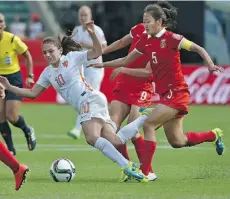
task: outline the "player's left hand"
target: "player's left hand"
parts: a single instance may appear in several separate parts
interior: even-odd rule
[[[122,72],[123,68],[124,67],[119,67],[121,68],[114,69],[111,74],[110,79],[111,80],[113,80]]]
[[[0,99],[4,99],[5,97],[5,88],[0,82]]]
[[[95,21],[90,21],[85,24],[87,30],[89,34],[94,34],[95,33],[94,22]]]
[[[26,86],[29,87],[33,85],[34,83],[34,79],[30,77],[27,77],[26,80]]]
[[[217,73],[225,71],[224,70],[224,68],[220,66],[214,65],[212,65],[208,67],[210,73],[212,73],[217,72]]]

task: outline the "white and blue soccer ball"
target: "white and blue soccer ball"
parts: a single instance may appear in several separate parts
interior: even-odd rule
[[[75,176],[75,167],[73,163],[68,159],[64,158],[60,158],[60,159],[55,160],[52,164],[50,168],[50,174],[52,178],[55,182],[70,182]]]

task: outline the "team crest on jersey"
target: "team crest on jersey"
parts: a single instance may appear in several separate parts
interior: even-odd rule
[[[161,48],[166,48],[166,39],[162,39],[160,45]]]
[[[63,67],[66,67],[64,68],[68,67],[68,61],[67,60],[62,63]]]

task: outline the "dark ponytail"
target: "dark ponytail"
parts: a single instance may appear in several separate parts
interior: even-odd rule
[[[72,36],[65,36],[61,39],[59,36],[58,38],[61,43],[62,49],[63,47],[63,53],[61,54],[65,55],[72,51],[82,51],[82,49],[83,49],[81,44],[78,43],[71,38],[74,36],[70,35]]]
[[[166,16],[166,20],[164,22],[165,26],[169,29],[171,29],[175,28],[177,24],[176,20],[177,16],[177,8],[171,5],[169,2],[165,1],[158,1],[156,4],[160,6],[163,10]]]
[[[152,17],[156,20],[162,19],[162,26],[166,27],[167,29],[171,29],[175,28],[177,23],[176,22],[177,13],[177,9],[174,7],[169,3],[165,1],[158,1],[157,3],[148,5],[145,9],[144,12],[146,12],[150,13]]]
[[[54,44],[58,49],[62,48],[63,50],[62,54],[65,55],[67,55],[69,52],[74,51],[82,51],[83,48],[82,48],[81,44],[80,44],[76,42],[72,39],[73,35],[69,36],[65,36],[61,39],[59,35],[58,38],[48,37],[44,39],[42,43],[45,44],[43,43],[48,43],[50,42]]]

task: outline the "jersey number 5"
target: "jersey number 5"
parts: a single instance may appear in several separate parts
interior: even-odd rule
[[[157,64],[158,63],[156,55],[156,52],[152,52],[152,60],[154,64]]]

